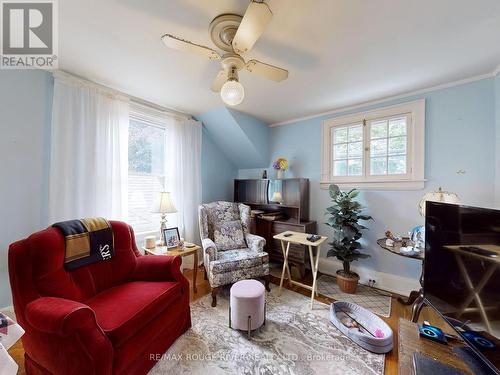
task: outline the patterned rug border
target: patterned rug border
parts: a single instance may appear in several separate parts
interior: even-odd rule
[[[391,318],[392,302],[392,294],[386,295],[385,296],[384,292],[379,292],[374,288],[361,284],[359,284],[358,288],[364,288],[372,292],[372,296],[377,297],[384,298],[389,300],[388,305],[388,313],[381,313],[374,311],[369,307],[359,304],[363,307],[369,310],[382,317],[387,318]],[[335,280],[335,276],[323,274],[317,279],[318,284],[322,278],[324,280],[327,279],[331,279]],[[318,286],[318,291],[320,295],[337,300],[342,300],[336,298],[331,294],[322,293]],[[352,299],[363,298],[363,296],[359,294],[352,295]]]

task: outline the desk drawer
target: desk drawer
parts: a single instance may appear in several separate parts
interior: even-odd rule
[[[296,225],[284,223],[278,223],[274,222],[272,227],[272,231],[271,231],[273,236],[284,232],[287,231],[293,231],[303,233],[305,232],[305,227],[302,225]]]

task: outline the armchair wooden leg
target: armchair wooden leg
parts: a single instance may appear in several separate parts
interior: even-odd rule
[[[207,269],[205,265],[204,267],[204,279],[205,281],[208,280]]]
[[[212,288],[212,293],[211,291],[212,297],[212,305],[210,306],[215,307],[216,307],[217,303],[217,297],[218,287],[214,288]]]
[[[267,292],[270,292],[270,287],[269,285],[271,280],[271,276],[270,275],[266,275],[265,277],[264,275],[265,284],[265,288]]]

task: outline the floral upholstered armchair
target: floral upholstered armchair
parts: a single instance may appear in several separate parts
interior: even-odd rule
[[[212,291],[212,306],[215,307],[218,288],[223,285],[231,284],[240,280],[263,277],[266,282],[266,288],[269,292],[269,255],[264,251],[265,239],[249,233],[250,217],[250,207],[245,205],[231,202],[218,201],[199,206],[199,224],[204,254],[204,260],[205,274],[209,281]]]

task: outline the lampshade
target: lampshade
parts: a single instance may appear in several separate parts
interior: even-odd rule
[[[244,97],[244,89],[243,85],[236,80],[228,80],[222,87],[220,93],[222,99],[224,103],[230,106],[235,106],[239,104],[243,101]]]
[[[281,192],[277,191],[275,191],[272,196],[272,202],[276,202],[281,203],[283,202],[283,200]]]
[[[153,208],[153,212],[165,214],[166,213],[173,213],[177,212],[177,211],[173,203],[170,192],[160,192],[158,198],[158,200]]]
[[[421,216],[425,217],[425,211],[426,201],[438,202],[454,204],[459,204],[460,200],[457,194],[451,192],[443,191],[441,187],[439,187],[438,191],[430,192],[426,193],[422,198],[419,204],[419,211]]]

